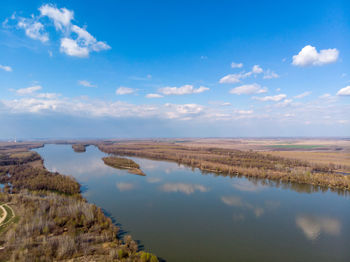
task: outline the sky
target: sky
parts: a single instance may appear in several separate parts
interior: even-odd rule
[[[0,139],[77,138],[137,138],[164,137],[350,137],[350,1],[158,1],[122,1],[102,0],[97,2],[89,1],[20,1],[2,0],[0,6]]]

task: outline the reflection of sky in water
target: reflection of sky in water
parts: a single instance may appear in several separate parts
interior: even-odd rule
[[[191,194],[195,193],[196,191],[201,192],[206,192],[210,190],[206,187],[202,185],[197,184],[175,183],[164,183],[159,189],[165,192],[180,192],[188,195]]]
[[[298,215],[296,218],[296,223],[299,228],[302,229],[303,232],[308,239],[313,240],[317,239],[320,235],[322,233],[333,236],[337,236],[340,234],[341,228],[341,224],[339,220],[334,218],[326,217],[311,215]]]
[[[312,192],[309,187],[294,185],[272,186],[270,182],[243,178],[233,178],[201,173],[198,169],[193,169],[175,163],[137,158],[131,158],[140,165],[146,176],[140,176],[106,166],[101,159],[105,154],[99,151],[96,147],[90,146],[85,153],[75,153],[69,145],[48,145],[37,150],[44,158],[46,167],[51,170],[56,170],[62,173],[72,175],[88,189],[82,194],[90,201],[105,209],[116,221],[147,249],[170,261],[232,261],[232,257],[239,261],[350,261],[350,252],[346,243],[350,243],[350,217],[349,198],[333,193]],[[324,214],[318,216],[312,214]]]
[[[121,183],[116,183],[116,187],[117,187],[119,191],[125,191],[134,190],[136,187],[135,183],[127,183],[119,182]]]

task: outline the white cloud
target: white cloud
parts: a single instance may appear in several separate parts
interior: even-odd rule
[[[324,99],[326,99],[332,97],[332,95],[328,93],[326,93],[320,96],[319,97],[319,98]]]
[[[253,114],[254,111],[252,110],[238,110],[236,111],[238,114],[247,115]]]
[[[56,97],[51,99],[45,98],[26,97],[21,99],[5,100],[0,101],[10,113],[37,113],[37,114],[49,112],[54,112],[80,116],[86,116],[101,117],[105,116],[118,118],[119,117],[129,117],[134,116],[140,117],[157,116],[166,118],[165,113],[166,108],[147,105],[141,105],[129,104],[121,101],[109,102],[98,100],[94,100],[84,99],[86,100],[68,98],[66,97],[58,98]],[[168,109],[169,112],[174,109]]]
[[[45,4],[40,7],[39,10],[42,16],[46,16],[53,20],[55,26],[57,30],[63,30],[64,27],[68,27],[73,19],[74,17],[74,12],[64,8],[59,9],[54,6],[49,4]]]
[[[241,74],[230,74],[228,75],[227,75],[223,77],[219,80],[219,83],[230,83],[228,84],[234,83],[238,83],[240,82],[242,77],[241,78]]]
[[[271,104],[260,103],[253,108],[241,110],[228,107],[214,105],[186,104],[137,104],[120,101],[103,100],[86,97],[79,97],[75,98],[56,95],[51,93],[43,94],[37,92],[14,99],[0,99],[0,107],[2,112],[10,115],[15,114],[29,113],[38,115],[43,114],[61,114],[79,117],[89,117],[93,118],[108,117],[117,119],[122,118],[167,119],[175,121],[199,121],[207,124],[211,123],[220,125],[220,121],[230,121],[230,123],[245,124],[252,122],[260,123],[266,119],[273,121],[277,125],[285,121],[291,121],[302,125],[308,120],[312,119],[312,124],[328,125],[333,124],[339,124],[339,120],[344,120],[348,119],[349,105],[344,104],[328,103],[328,100],[312,100],[306,103],[292,103],[292,99],[285,99],[279,102],[275,102]],[[330,116],[326,120],[324,116]]]
[[[48,35],[45,31],[44,29],[44,25],[42,23],[35,21],[32,20],[34,19],[29,19],[21,18],[17,25],[19,26],[17,27],[24,29],[27,36],[33,39],[39,40],[42,42],[47,42],[49,39]]]
[[[52,21],[59,35],[60,41],[60,51],[70,56],[82,57],[88,57],[90,52],[99,52],[103,50],[107,50],[111,48],[109,45],[101,41],[97,41],[95,37],[90,34],[85,28],[82,28],[72,23],[74,16],[74,12],[65,8],[58,8],[55,6],[50,4],[46,4],[39,7],[40,15],[36,16],[32,15],[31,18],[14,17],[10,19],[18,19],[18,28],[24,29],[27,36],[33,39],[37,39],[43,42],[47,42],[49,39],[48,33],[45,31],[45,27],[50,25],[45,19],[46,16]]]
[[[223,107],[231,106],[232,104],[230,102],[220,101],[208,101],[208,104],[216,106]]]
[[[311,94],[313,92],[307,91],[305,92],[304,92],[298,95],[294,96],[294,98],[300,99],[305,97]]]
[[[152,75],[151,74],[147,74],[145,77],[135,76],[128,77],[132,80],[143,81],[152,79]]]
[[[262,88],[259,84],[254,83],[254,84],[247,85],[243,85],[232,89],[230,91],[231,94],[241,95],[242,94],[248,94],[246,95],[254,94],[258,94],[267,92],[267,90],[266,88]]]
[[[272,79],[279,78],[279,75],[278,74],[274,72],[269,69],[266,71],[265,72],[265,73],[263,77],[265,79]]]
[[[67,54],[67,55],[79,57],[88,57],[89,55],[89,51],[87,47],[82,47],[78,45],[77,41],[69,38],[62,38],[61,41],[60,51]]]
[[[166,118],[172,119],[176,119],[189,120],[196,116],[200,115],[203,112],[204,108],[203,106],[196,104],[170,104],[168,103],[164,106],[171,110],[167,110],[165,113]]]
[[[84,58],[84,57],[88,57],[90,52],[93,51],[100,52],[98,51],[106,50],[110,49],[110,46],[109,46],[103,42],[97,42],[95,38],[90,39],[87,35],[84,35],[85,38],[78,36],[78,38],[74,40],[74,39],[65,37],[61,39],[60,51],[68,55],[73,56]],[[88,34],[87,31],[83,30]]]
[[[296,66],[319,66],[327,64],[336,62],[338,58],[339,54],[339,52],[336,48],[332,49],[328,49],[320,50],[320,52],[317,51],[316,48],[310,45],[307,45],[300,51],[298,55],[294,55],[292,64]]]
[[[261,101],[273,101],[277,102],[282,100],[286,98],[288,96],[284,94],[280,94],[278,95],[273,96],[257,97],[253,97],[253,99]]]
[[[254,65],[252,69],[252,71],[246,72],[242,72],[234,74],[229,74],[223,77],[219,80],[219,83],[232,84],[241,82],[241,80],[249,77],[253,75],[261,74],[263,71],[263,69],[258,65]]]
[[[263,69],[258,65],[254,65],[252,69],[252,73],[257,74],[263,73]]]
[[[290,105],[293,101],[292,99],[284,99],[283,101],[276,104],[277,107],[285,107]]]
[[[194,85],[183,85],[185,86],[177,87],[168,87],[160,88],[158,91],[164,95],[179,95],[192,94],[196,94],[201,93],[205,91],[209,90],[209,88],[202,86],[201,86],[198,88],[197,89],[192,86]]]
[[[295,114],[291,113],[288,113],[284,114],[284,117],[295,117]]]
[[[231,64],[231,68],[242,68],[243,67],[243,63],[238,63],[232,62]]]
[[[1,69],[7,72],[12,72],[13,71],[11,67],[10,66],[0,65],[0,69]]]
[[[175,104],[153,105],[143,105],[131,104],[120,101],[114,101],[110,102],[96,99],[83,98],[74,98],[62,97],[58,94],[54,95],[55,94],[48,94],[42,94],[27,96],[20,99],[4,100],[0,100],[0,106],[9,113],[33,113],[37,114],[50,113],[60,113],[77,116],[106,117],[120,118],[131,117],[136,117],[143,118],[150,117],[168,119],[188,120],[206,115],[204,106],[193,104]],[[40,89],[38,87],[18,92],[22,94],[30,94]]]
[[[78,81],[78,84],[82,86],[89,87],[96,87],[96,85],[94,85],[90,82],[86,80],[82,80]]]
[[[162,98],[163,96],[159,94],[149,93],[151,94],[147,94],[146,97],[147,98]]]
[[[95,42],[96,40],[91,34],[84,29],[79,27],[80,26],[72,25],[71,30],[75,33],[77,34],[79,40],[80,39],[83,43],[81,44],[86,45],[87,45],[92,42]]]
[[[24,88],[16,90],[16,93],[19,95],[26,95],[31,94],[37,91],[42,89],[42,87],[38,85],[34,86],[33,86],[26,88]]]
[[[56,98],[60,96],[60,94],[54,93],[40,93],[35,96],[39,98],[44,98],[51,99]]]
[[[67,54],[67,55],[81,57],[88,57],[90,52],[93,51],[97,52],[110,49],[111,47],[105,43],[97,40],[88,32],[86,30],[75,25],[72,25],[71,30],[78,35],[76,39],[74,39],[65,37],[61,39],[60,51]]]
[[[97,41],[91,34],[84,29],[79,27],[80,26],[73,25],[72,26],[71,30],[76,33],[78,37],[76,41],[80,46],[84,46],[89,48],[89,50],[92,50],[97,52],[110,49],[110,46],[105,43],[101,41]]]
[[[118,95],[122,95],[131,94],[135,92],[136,91],[132,88],[124,87],[123,86],[119,87],[116,91],[117,96]]]
[[[241,73],[235,74],[230,74],[223,77],[219,80],[219,83],[224,83],[228,84],[239,83],[241,80],[246,78],[252,75],[252,72],[246,72],[248,73],[242,72]]]
[[[338,96],[350,96],[350,86],[347,86],[347,87],[340,89],[337,93]]]

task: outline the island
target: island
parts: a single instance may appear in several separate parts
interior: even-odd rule
[[[145,176],[145,175],[140,168],[140,167],[137,163],[130,159],[113,156],[103,157],[102,159],[106,165],[119,169],[127,169],[129,173],[135,174],[138,175]]]
[[[86,152],[86,146],[88,145],[82,144],[73,144],[72,147],[75,152],[79,153]]]

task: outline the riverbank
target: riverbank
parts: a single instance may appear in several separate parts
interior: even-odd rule
[[[346,169],[349,167],[339,165],[314,163],[309,161],[289,158],[259,152],[234,150],[235,149],[204,147],[197,147],[165,142],[142,141],[138,142],[98,143],[98,148],[105,153],[125,156],[134,156],[162,160],[172,161],[192,167],[197,168],[205,172],[212,172],[223,175],[253,177],[278,181],[304,184],[346,191],[350,191],[350,177],[337,173],[336,170],[341,169]]]
[[[139,250],[138,244],[129,236],[120,237],[119,230],[112,222],[110,218],[106,217],[100,208],[87,202],[80,193],[80,185],[74,178],[50,172],[44,168],[42,159],[36,152],[28,151],[36,146],[16,143],[15,147],[0,148],[0,183],[6,184],[0,195],[0,202],[9,203],[14,210],[18,219],[12,224],[7,226],[0,235],[0,244],[2,248],[0,255],[0,261],[32,261],[37,260],[46,261],[71,259],[75,261],[158,261],[156,256]]]

